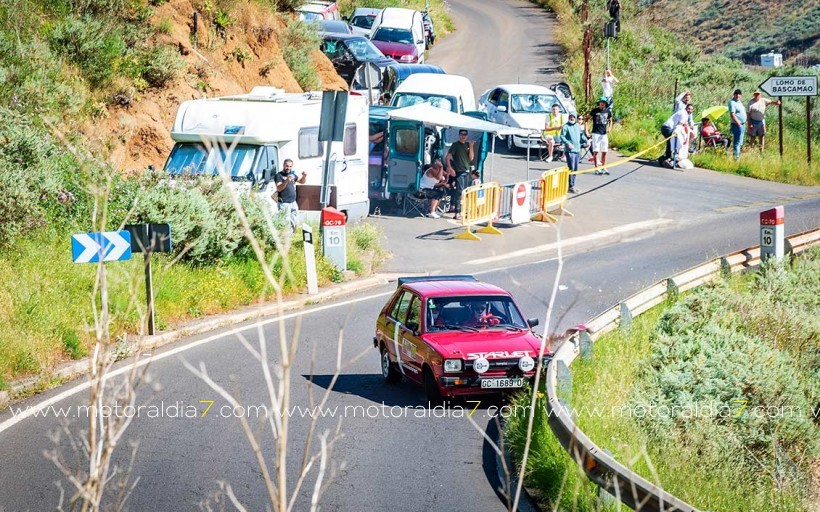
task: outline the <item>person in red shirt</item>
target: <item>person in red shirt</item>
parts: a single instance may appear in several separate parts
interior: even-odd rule
[[[729,140],[720,133],[709,118],[702,118],[701,137],[705,144],[709,145],[713,145],[716,147],[721,146],[725,149],[728,148]]]

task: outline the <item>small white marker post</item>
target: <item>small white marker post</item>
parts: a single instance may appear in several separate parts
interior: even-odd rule
[[[313,232],[311,227],[304,223],[302,227],[303,233],[303,237],[306,266],[307,281],[308,289],[308,294],[318,294],[318,285],[313,237]]]
[[[784,206],[777,206],[777,207],[764,211],[760,213],[760,237],[761,261],[765,261],[772,257],[779,261],[784,257]]]

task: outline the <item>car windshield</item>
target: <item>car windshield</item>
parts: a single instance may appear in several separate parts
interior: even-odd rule
[[[300,20],[305,21],[320,21],[324,19],[322,15],[318,13],[301,11],[300,10],[299,15]]]
[[[405,29],[392,28],[388,27],[384,27],[377,29],[371,39],[378,41],[398,43],[409,44],[413,44],[413,38],[411,32]]]
[[[346,40],[345,43],[347,47],[357,60],[362,61],[369,61],[383,59],[385,58],[384,54],[367,39],[363,37],[359,38],[351,38]]]
[[[463,330],[469,331],[478,328],[489,328],[521,330],[528,329],[526,322],[511,298],[507,296],[460,296],[458,297],[439,297],[427,299],[426,318],[426,328],[428,332]]]
[[[455,97],[416,93],[397,93],[394,98],[391,106],[401,107],[405,107],[423,103],[427,103],[435,107],[453,112],[458,113],[457,102]]]
[[[555,95],[547,94],[513,94],[511,97],[511,113],[536,113],[543,114],[551,111],[552,104],[559,103]],[[561,113],[567,112],[561,106]]]
[[[210,176],[217,175],[219,166],[224,164],[226,172],[235,180],[253,179],[253,164],[259,146],[241,144],[231,148],[214,146],[207,149],[203,144],[195,143],[179,143],[174,146],[165,167],[165,171],[172,176],[187,175]]]
[[[357,16],[352,19],[350,25],[360,28],[367,29],[371,29],[375,18],[374,16]]]

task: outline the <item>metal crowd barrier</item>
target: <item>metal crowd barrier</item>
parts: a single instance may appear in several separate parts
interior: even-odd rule
[[[547,222],[557,222],[557,218],[550,213],[555,212],[561,215],[572,216],[572,213],[564,208],[568,195],[570,173],[568,167],[560,167],[562,168],[551,169],[544,172],[541,177],[540,211],[532,219]]]
[[[476,230],[481,233],[501,235],[501,231],[492,226],[492,222],[498,215],[502,191],[502,186],[495,182],[491,182],[469,187],[463,190],[461,202],[462,225],[466,227],[466,231],[455,236],[456,239],[475,240],[482,240],[479,236],[471,231],[472,226],[481,223],[487,223],[486,227]]]
[[[558,398],[558,371],[569,372],[569,367],[585,345],[590,350],[592,345],[600,336],[621,326],[625,327],[636,316],[663,302],[669,294],[676,294],[693,288],[723,275],[752,268],[760,265],[760,248],[756,247],[739,251],[707,262],[658,282],[595,317],[584,325],[588,330],[576,333],[564,342],[556,352],[547,369],[546,386],[548,398],[548,423],[555,437],[591,480],[623,503],[637,511],[648,512],[698,512],[697,508],[670,494],[661,487],[650,482],[622,464],[593,442],[575,423],[567,407]],[[786,238],[790,253],[798,253],[820,242],[820,228]]]
[[[512,203],[516,184],[501,185],[501,192],[498,215],[494,220],[502,221],[500,220],[509,221],[512,213]]]

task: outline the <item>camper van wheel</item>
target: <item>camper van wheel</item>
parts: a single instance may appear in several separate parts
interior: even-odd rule
[[[510,154],[515,152],[517,148],[516,147],[513,141],[513,135],[508,135],[506,139],[507,150]]]

